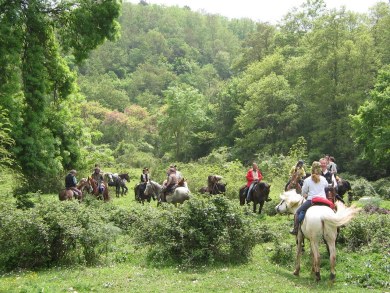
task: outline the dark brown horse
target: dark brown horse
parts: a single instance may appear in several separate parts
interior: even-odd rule
[[[105,201],[109,201],[110,198],[109,197],[108,186],[103,180],[102,184],[104,187],[103,193],[101,194],[99,190],[98,182],[92,178],[90,177],[88,177],[88,181],[90,185],[92,188],[92,194],[96,196],[98,199],[102,199]]]
[[[256,213],[257,209],[257,204],[259,204],[259,209],[258,213],[260,214],[263,207],[265,201],[270,201],[269,197],[270,189],[271,185],[267,183],[263,182],[258,182],[253,188],[251,192],[251,198],[253,202],[253,212]],[[246,194],[245,190],[246,186],[242,186],[239,191],[240,205],[244,205],[246,200]]]
[[[77,195],[73,190],[69,189],[64,189],[59,192],[59,200],[63,201],[66,200],[70,200],[74,198],[80,200],[78,201],[82,201],[84,192],[86,191],[89,192],[91,191],[91,186],[88,180],[84,178],[82,178],[76,187],[77,189],[81,191],[81,195]]]

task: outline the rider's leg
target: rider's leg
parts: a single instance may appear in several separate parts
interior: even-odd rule
[[[251,200],[251,193],[254,183],[255,182],[252,182],[248,189],[246,199],[246,200],[248,204]]]
[[[294,215],[294,226],[292,230],[291,229],[290,234],[297,235],[298,231],[299,225],[303,220],[306,212],[307,210],[311,205],[311,200],[308,200],[302,204],[301,207],[299,207]]]

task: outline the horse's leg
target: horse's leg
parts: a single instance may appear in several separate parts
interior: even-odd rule
[[[264,204],[264,201],[261,201],[259,204],[259,213],[260,215]]]
[[[256,213],[256,208],[257,204],[255,200],[253,200],[253,213]]]
[[[116,197],[118,198],[120,194],[120,185],[118,182],[116,185]]]
[[[317,283],[319,280],[320,282],[321,277],[320,276],[320,260],[319,245],[317,240],[315,239],[310,239],[311,249],[313,256],[313,265],[316,278]]]
[[[296,252],[296,256],[295,269],[293,273],[294,275],[299,276],[300,270],[300,264],[302,252],[302,249],[303,235],[300,229],[299,228],[296,240],[297,244]]]

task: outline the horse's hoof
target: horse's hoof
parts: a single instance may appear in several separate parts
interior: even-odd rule
[[[298,276],[299,276],[299,271],[295,270],[293,273],[293,275]]]

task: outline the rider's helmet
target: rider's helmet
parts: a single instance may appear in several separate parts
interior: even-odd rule
[[[303,166],[304,162],[303,160],[299,160],[297,164],[297,167],[299,165]]]

